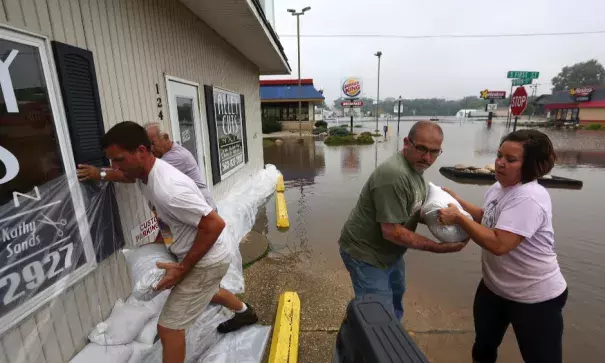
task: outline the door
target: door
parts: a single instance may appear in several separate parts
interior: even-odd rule
[[[168,103],[173,137],[173,141],[181,145],[192,153],[201,169],[203,177],[206,175],[204,164],[204,150],[202,140],[201,123],[198,100],[198,85],[170,77],[167,77],[167,85]]]

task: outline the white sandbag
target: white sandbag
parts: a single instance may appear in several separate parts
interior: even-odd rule
[[[135,339],[135,341],[144,344],[153,345],[155,341],[157,334],[157,326],[159,318],[159,314],[150,320],[143,328],[141,332],[139,333]]]
[[[142,359],[143,355],[150,349],[151,349],[153,345],[151,344],[145,344],[138,342],[134,341],[127,345],[133,348],[133,351],[128,363],[144,363]]]
[[[153,311],[154,315],[158,315],[162,310],[165,303],[169,295],[171,290],[164,290],[159,293],[156,297],[149,301],[138,300],[132,295],[127,299],[127,303],[149,309]]]
[[[133,347],[127,345],[101,346],[94,343],[90,343],[74,357],[70,361],[70,363],[130,363],[129,361],[133,353]]]
[[[471,215],[465,211],[459,203],[449,194],[433,184],[429,182],[429,188],[427,200],[421,209],[421,212],[424,217],[424,220],[431,233],[441,242],[459,242],[468,238],[468,234],[458,225],[442,225],[438,219],[440,209],[447,208],[449,204],[455,204],[466,217],[472,219]]]
[[[137,300],[148,301],[152,299],[160,293],[154,290],[158,282],[165,276],[165,270],[161,269],[156,266],[157,262],[176,262],[175,256],[168,251],[167,247],[164,244],[153,243],[132,249],[124,249],[122,250],[127,262],[133,287],[132,294]]]
[[[102,346],[127,344],[133,341],[135,337],[139,334],[145,325],[155,314],[152,310],[124,302],[118,299],[108,319],[98,324],[88,336],[90,341]]]

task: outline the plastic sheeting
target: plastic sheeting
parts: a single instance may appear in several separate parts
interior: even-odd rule
[[[442,225],[438,219],[440,209],[447,208],[449,204],[453,204],[457,206],[464,215],[468,218],[472,218],[452,196],[440,188],[429,182],[429,188],[427,200],[421,209],[426,224],[432,234],[441,242],[459,242],[468,238],[468,234],[458,225]]]
[[[244,285],[242,260],[239,250],[239,244],[244,236],[251,230],[254,225],[258,208],[266,203],[268,197],[270,197],[275,190],[277,179],[280,173],[273,165],[267,164],[264,169],[257,173],[247,182],[242,182],[232,189],[226,197],[217,203],[217,207],[219,214],[226,222],[226,227],[219,238],[223,239],[230,248],[232,260],[230,266],[226,275],[221,282],[221,287],[235,294],[239,294],[244,292]]]
[[[84,270],[92,268],[95,262],[100,262],[125,245],[113,185],[109,183],[79,183],[64,176],[59,169],[44,176],[50,181],[37,183],[28,179],[40,176],[33,173],[25,173],[9,183],[1,184],[0,219],[0,337],[6,328],[17,323],[52,296],[59,293]],[[29,189],[22,186],[34,184]]]

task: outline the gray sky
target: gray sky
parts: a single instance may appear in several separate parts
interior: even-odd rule
[[[605,34],[499,38],[446,39],[340,38],[301,38],[301,74],[303,78],[313,78],[316,88],[323,88],[328,104],[340,96],[340,79],[349,76],[360,76],[363,80],[363,94],[375,98],[377,85],[377,58],[373,54],[382,50],[380,97],[428,98],[435,97],[454,99],[469,95],[478,95],[481,89],[510,91],[510,82],[505,78],[508,70],[540,71],[539,93],[550,93],[551,80],[563,66],[594,58],[605,64]],[[509,0],[501,2],[470,0],[432,0],[428,1],[392,0],[275,0],[275,25],[293,70],[292,79],[297,77],[297,55],[296,38],[285,35],[296,35],[296,18],[287,13],[288,7],[298,10],[311,5],[311,10],[301,17],[301,34],[382,34],[389,35],[494,34],[599,31],[605,30],[605,1],[601,0]]]

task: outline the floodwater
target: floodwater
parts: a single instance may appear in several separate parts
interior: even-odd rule
[[[605,132],[574,130],[547,130],[560,157],[552,174],[581,180],[585,183],[582,190],[549,189],[553,203],[556,246],[562,271],[569,285],[569,300],[564,311],[565,321],[564,355],[567,362],[599,362],[605,354],[605,252],[605,202],[603,184],[605,180]],[[390,136],[373,145],[330,147],[309,137],[301,145],[294,139],[285,139],[284,144],[271,146],[264,149],[266,163],[274,164],[283,173],[286,183],[286,197],[291,227],[286,232],[275,229],[274,203],[267,204],[264,230],[272,244],[271,258],[296,256],[296,261],[313,266],[314,261],[331,264],[340,264],[337,242],[341,228],[357,199],[359,192],[375,166],[401,148],[403,135],[406,135],[413,122],[402,121],[400,125],[401,138],[396,136],[397,122],[389,121]],[[477,284],[480,279],[480,247],[470,243],[462,252],[439,256],[424,252],[410,251],[405,255],[408,292],[418,289],[449,311],[460,311],[461,318],[448,328],[472,329],[472,301]],[[437,169],[442,166],[450,166],[460,163],[477,166],[493,163],[500,138],[508,132],[503,124],[496,123],[489,130],[484,122],[469,122],[462,124],[452,119],[441,124],[445,134],[443,153],[436,162],[425,174],[425,179],[438,185],[450,187],[466,199],[480,205],[487,186],[458,184],[442,176]],[[368,122],[355,131],[375,130],[375,122]],[[470,352],[464,352],[451,361],[468,361]],[[418,232],[430,237],[430,231],[421,225]],[[379,122],[380,131],[386,122]]]

